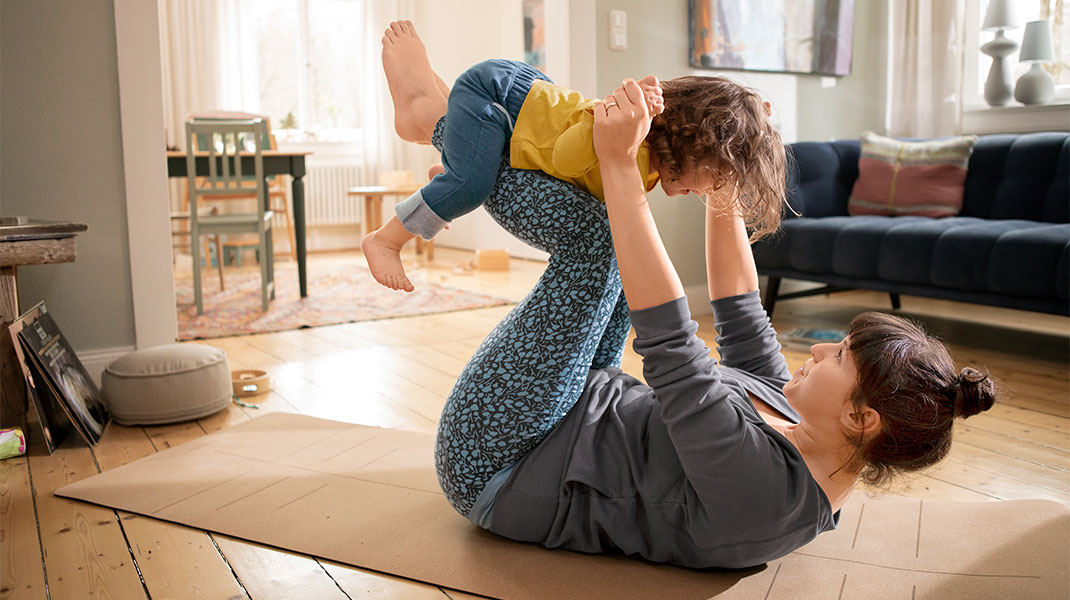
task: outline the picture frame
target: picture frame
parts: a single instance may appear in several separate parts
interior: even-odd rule
[[[760,71],[833,76],[845,76],[851,73],[853,38],[854,0],[764,0],[760,3],[749,0],[689,0],[689,65],[699,69]]]
[[[55,400],[61,407],[66,417],[87,443],[92,446],[98,443],[110,418],[100,391],[48,312],[44,302],[40,302],[13,322],[9,327],[16,350],[35,395],[31,392],[44,428],[45,413],[49,415],[49,431],[45,435],[55,441],[59,432],[50,430],[54,423],[62,429],[52,404]]]
[[[9,333],[12,338],[14,352],[23,374],[27,398],[34,406],[45,445],[50,455],[54,453],[56,449],[64,440],[74,426],[72,418],[67,412],[67,408],[53,392],[32,358],[28,358],[23,349],[17,333],[21,325],[18,320],[9,326]]]

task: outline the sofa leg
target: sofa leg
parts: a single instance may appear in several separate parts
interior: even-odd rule
[[[765,297],[763,303],[768,316],[771,317],[773,313],[774,307],[777,300],[781,278],[777,277],[769,276],[766,289]]]
[[[897,293],[889,293],[893,311],[894,310],[898,310],[901,308],[900,295]]]

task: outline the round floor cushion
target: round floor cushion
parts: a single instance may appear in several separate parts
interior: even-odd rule
[[[121,425],[151,425],[177,422],[203,417],[224,409],[232,401],[232,387],[231,374],[224,350],[200,344],[171,344],[128,353],[108,365],[101,376],[105,401],[114,420]]]

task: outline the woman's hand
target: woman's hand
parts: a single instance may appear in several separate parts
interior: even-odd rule
[[[651,118],[645,94],[638,83],[632,79],[626,79],[619,88],[594,107],[593,141],[596,154],[602,168],[635,164],[639,147],[646,137],[650,128]]]
[[[629,307],[635,311],[660,305],[683,296],[683,288],[661,240],[649,207],[637,161],[637,151],[649,131],[651,118],[645,96],[639,84],[627,79],[622,86],[594,108],[594,145],[601,173],[606,207],[621,279]]]

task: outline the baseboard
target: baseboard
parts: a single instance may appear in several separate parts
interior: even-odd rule
[[[101,349],[79,352],[75,353],[95,383],[100,387],[101,381],[101,375],[104,369],[114,360],[136,349],[134,346],[117,347]]]

